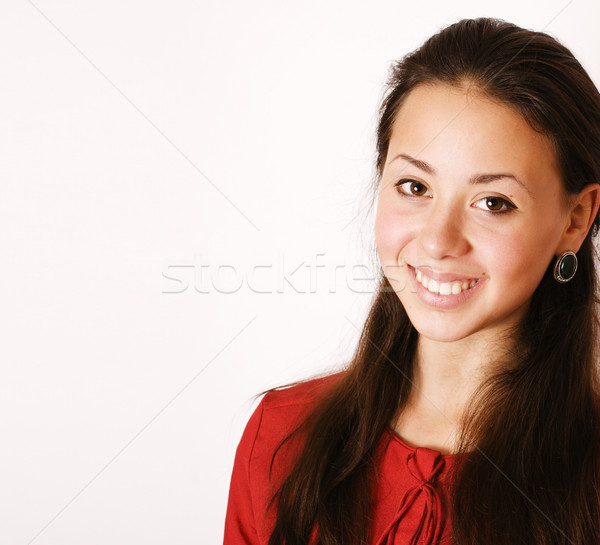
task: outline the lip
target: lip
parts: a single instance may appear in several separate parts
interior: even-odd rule
[[[423,275],[435,280],[441,283],[444,282],[453,282],[458,281],[462,282],[466,281],[479,280],[479,277],[475,277],[462,274],[448,273],[444,273],[436,271],[429,267],[413,267],[409,265],[408,266],[411,270],[412,274],[416,276],[416,271],[420,271]]]
[[[478,291],[485,282],[484,278],[452,273],[443,273],[424,267],[416,268],[407,264],[408,271],[412,286],[412,290],[422,302],[430,306],[442,309],[452,309],[458,307],[464,303]],[[457,294],[444,295],[432,293],[416,280],[416,272],[418,270],[426,276],[439,282],[470,281],[476,281],[474,286]]]

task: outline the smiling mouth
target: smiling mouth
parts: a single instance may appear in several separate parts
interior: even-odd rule
[[[478,279],[471,279],[459,280],[448,282],[440,282],[427,276],[420,271],[422,270],[416,270],[416,274],[415,277],[418,283],[419,283],[431,293],[442,295],[457,295],[465,291],[474,287],[478,283]]]

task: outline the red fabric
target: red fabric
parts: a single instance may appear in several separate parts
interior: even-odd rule
[[[225,528],[224,545],[267,545],[274,522],[274,511],[266,509],[274,487],[281,481],[298,447],[298,443],[288,445],[276,456],[271,481],[268,476],[273,454],[280,442],[301,420],[304,413],[310,406],[315,394],[327,383],[328,379],[318,379],[289,388],[268,393],[250,418],[237,449],[231,481]],[[450,542],[450,526],[445,515],[446,492],[443,485],[452,461],[452,456],[443,456],[437,451],[426,448],[411,448],[404,443],[389,429],[383,435],[378,448],[380,453],[372,532],[374,545],[423,545]]]

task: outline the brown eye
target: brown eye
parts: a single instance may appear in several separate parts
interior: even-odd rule
[[[480,209],[488,212],[497,213],[501,213],[508,212],[512,210],[516,209],[516,206],[509,201],[503,198],[495,196],[489,196],[479,200],[473,204],[473,206]]]
[[[395,184],[399,192],[411,196],[421,197],[422,196],[428,196],[428,189],[426,185],[420,181],[414,180],[400,180]]]
[[[505,204],[503,200],[499,198],[495,197],[491,197],[486,199],[486,207],[491,211],[498,211],[502,210]]]
[[[427,189],[425,185],[417,181],[412,181],[409,186],[410,190],[411,193],[415,195],[420,196],[424,195],[427,191]]]

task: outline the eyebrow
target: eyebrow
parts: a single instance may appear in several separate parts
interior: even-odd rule
[[[515,176],[508,173],[498,173],[496,174],[481,174],[472,176],[469,180],[469,184],[485,184],[500,179],[507,178],[512,179],[525,189],[529,194],[530,192],[526,185]],[[436,175],[436,170],[426,162],[415,158],[409,155],[402,153],[398,153],[388,164],[390,164],[398,159],[403,159],[417,168],[431,175]]]

